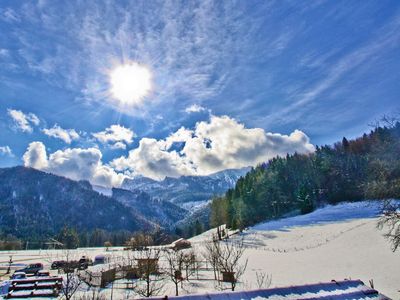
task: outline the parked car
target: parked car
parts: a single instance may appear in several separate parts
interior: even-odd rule
[[[94,265],[103,264],[109,263],[111,259],[110,260],[110,256],[106,255],[97,255],[94,260]]]
[[[82,270],[89,268],[87,267],[93,265],[93,261],[89,258],[85,256],[82,256],[80,260],[79,261],[79,269]]]
[[[51,265],[51,269],[54,270],[60,269],[64,267],[66,263],[65,261],[61,260],[59,261],[54,261]]]
[[[65,262],[65,263],[62,267],[62,271],[65,273],[73,273],[75,270],[80,268],[79,261],[75,261],[69,261]]]
[[[16,271],[11,277],[11,279],[26,279],[26,274],[27,273],[23,272]]]
[[[30,264],[24,268],[22,269],[16,270],[16,272],[24,272],[26,274],[36,274],[41,270],[43,270],[43,264],[41,263],[33,263],[35,264]]]

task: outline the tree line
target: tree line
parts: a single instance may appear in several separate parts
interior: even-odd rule
[[[344,139],[332,145],[317,146],[315,152],[308,154],[295,154],[284,157],[276,157],[254,168],[247,174],[239,179],[235,187],[227,191],[224,196],[214,198],[211,204],[210,225],[214,227],[223,224],[235,229],[241,229],[259,222],[280,217],[293,212],[309,213],[319,206],[326,204],[333,204],[343,201],[357,201],[367,199],[387,199],[400,197],[400,122],[391,122],[381,126],[376,126],[371,132],[353,140]]]
[[[101,229],[95,229],[91,231],[80,231],[71,226],[64,225],[58,234],[52,237],[52,238],[63,245],[56,245],[48,244],[52,239],[38,239],[26,240],[20,239],[12,235],[0,235],[0,250],[11,250],[34,249],[43,249],[53,247],[67,249],[74,249],[80,247],[98,247],[125,246],[134,237],[141,234],[140,230],[135,232],[125,231],[112,231],[112,232]],[[152,238],[154,244],[158,245],[163,244],[167,244],[178,238],[178,236],[170,233],[161,228],[157,228],[147,234]]]

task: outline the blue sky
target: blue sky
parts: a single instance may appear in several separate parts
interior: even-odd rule
[[[400,80],[400,1],[72,1],[2,1],[0,5],[0,166],[23,164],[77,179],[87,179],[97,184],[118,185],[122,177],[140,174],[156,178],[193,174],[202,175],[223,169],[255,164],[272,156],[292,152],[311,152],[313,145],[331,143],[345,136],[354,137],[369,130],[368,123],[399,109]],[[117,104],[110,90],[110,74],[119,66],[134,63],[144,66],[151,72],[151,92],[144,96],[139,105],[123,106]]]

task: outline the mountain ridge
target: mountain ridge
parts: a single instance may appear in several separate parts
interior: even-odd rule
[[[141,230],[152,230],[159,226],[155,218],[147,218],[143,212],[132,206],[127,205],[115,198],[103,195],[94,190],[88,181],[76,181],[60,176],[20,166],[6,168],[0,168],[0,236],[12,235],[24,239],[40,239],[57,235],[64,226],[72,227],[81,232],[88,232],[100,229],[108,232],[125,231],[133,232]],[[167,220],[162,225],[168,224]],[[130,197],[134,197],[133,193]]]
[[[141,176],[131,179],[125,179],[121,186],[123,189],[132,190],[141,190],[158,199],[171,202],[178,205],[182,206],[186,203],[191,202],[202,202],[210,200],[215,196],[222,195],[230,188],[234,187],[238,179],[246,174],[250,169],[250,167],[239,169],[229,169],[214,173],[207,176],[182,176],[177,178],[167,177],[161,181],[157,181],[153,179]]]

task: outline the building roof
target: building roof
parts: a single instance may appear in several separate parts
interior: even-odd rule
[[[261,300],[265,299],[270,300],[349,300],[391,300],[377,291],[367,286],[361,280],[345,280],[343,281],[334,281],[326,283],[311,284],[278,288],[253,290],[249,291],[227,292],[215,293],[197,294],[172,297],[168,297],[168,299],[180,299],[195,300],[199,299],[222,300],[231,300],[250,299]],[[156,299],[166,299],[161,297]]]

